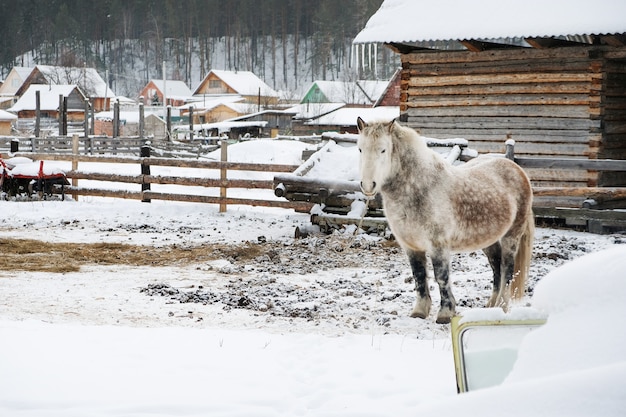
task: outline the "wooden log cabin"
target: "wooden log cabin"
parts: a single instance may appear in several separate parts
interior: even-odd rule
[[[626,18],[626,2],[597,1],[592,3],[575,0],[546,2],[532,0],[508,4],[504,9],[500,0],[478,0],[469,5],[443,0],[439,2],[386,0],[355,39],[355,43],[382,42],[401,55],[400,113],[402,121],[429,137],[446,138],[461,137],[469,140],[470,147],[482,153],[503,153],[506,139],[515,139],[515,155],[547,158],[626,159]],[[626,171],[607,172],[537,168],[528,168],[528,172],[535,186],[626,186]]]

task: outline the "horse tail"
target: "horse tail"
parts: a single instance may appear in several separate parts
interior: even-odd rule
[[[529,211],[522,236],[521,236],[514,262],[515,262],[514,271],[515,269],[514,279],[511,288],[513,298],[518,299],[523,298],[525,291],[525,285],[528,278],[534,240],[535,220],[531,209]]]

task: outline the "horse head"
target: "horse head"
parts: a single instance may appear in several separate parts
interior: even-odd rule
[[[361,178],[360,185],[363,193],[368,197],[372,197],[380,191],[380,188],[385,182],[391,173],[392,159],[392,135],[395,125],[395,119],[390,122],[383,122],[365,123],[359,116],[357,120],[357,125],[359,132],[359,138],[357,144],[360,154],[360,161],[359,166]]]

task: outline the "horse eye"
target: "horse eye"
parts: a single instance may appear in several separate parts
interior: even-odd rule
[[[360,148],[358,148],[358,150],[361,154],[362,153],[362,149]]]
[[[382,149],[381,152],[381,154],[386,152],[386,149]]]

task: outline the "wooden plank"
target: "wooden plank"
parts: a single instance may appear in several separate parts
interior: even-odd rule
[[[492,129],[535,130],[577,130],[587,132],[593,128],[600,128],[601,124],[600,120],[591,120],[587,118],[572,119],[560,118],[520,117],[500,117],[496,116],[488,117],[455,116],[453,117],[412,117],[410,120],[411,124],[417,125],[424,129],[430,128],[435,129],[474,129],[478,128],[492,130]]]
[[[479,62],[496,63],[506,60],[516,61],[533,60],[555,60],[569,58],[588,59],[591,51],[610,51],[612,48],[605,48],[590,46],[576,47],[545,49],[540,50],[532,48],[526,48],[511,50],[492,50],[481,52],[457,51],[417,52],[401,55],[401,61],[410,64],[415,65],[451,63],[457,63],[462,64]]]
[[[577,83],[535,83],[531,84],[505,84],[483,85],[467,84],[465,85],[436,87],[412,86],[406,89],[410,97],[428,96],[467,95],[492,95],[525,94],[590,94],[592,88],[591,84]]]
[[[508,73],[515,74],[522,72],[531,73],[543,73],[547,72],[562,73],[589,73],[590,59],[576,59],[568,58],[564,59],[547,61],[542,60],[510,61],[501,61],[497,63],[489,62],[475,62],[459,64],[453,63],[440,63],[432,65],[411,65],[405,70],[409,73],[411,77],[433,75],[449,76],[460,75],[473,75],[504,74]],[[599,74],[597,78],[602,78]]]
[[[244,205],[270,207],[293,209],[303,211],[310,211],[314,204],[305,202],[281,201],[252,199],[232,198],[225,198],[210,196],[186,194],[176,194],[160,193],[151,191],[147,191],[143,193],[143,198],[155,199],[171,201],[196,202],[201,203],[237,205]]]
[[[474,85],[489,85],[512,84],[522,85],[527,84],[566,84],[573,83],[586,85],[592,82],[593,76],[587,72],[577,73],[556,73],[552,72],[540,73],[535,72],[531,73],[507,73],[463,75],[433,76],[412,77],[408,80],[407,87],[444,87]]]
[[[535,196],[556,196],[579,197],[594,199],[607,199],[626,198],[626,188],[622,187],[574,187],[570,188],[556,187],[533,187],[533,192]]]
[[[414,97],[410,96],[405,104],[410,108],[446,107],[467,106],[485,106],[538,105],[589,105],[596,100],[586,94],[551,94],[537,95],[529,94],[527,95],[502,95],[486,96],[463,95],[448,97],[449,96],[428,98],[422,97]]]
[[[514,161],[524,168],[540,168],[563,169],[578,169],[604,171],[626,171],[626,160],[605,160],[583,159],[572,159],[560,158],[556,159],[550,158],[538,158],[516,157]]]
[[[567,118],[589,118],[591,114],[590,107],[587,104],[574,106],[570,105],[565,106],[559,105],[550,106],[542,105],[512,106],[474,106],[436,107],[423,108],[418,110],[411,109],[406,113],[410,117],[443,117],[447,116],[456,117],[462,116],[473,117],[481,116],[482,117],[518,117]],[[597,113],[599,116],[600,112],[598,109]]]

